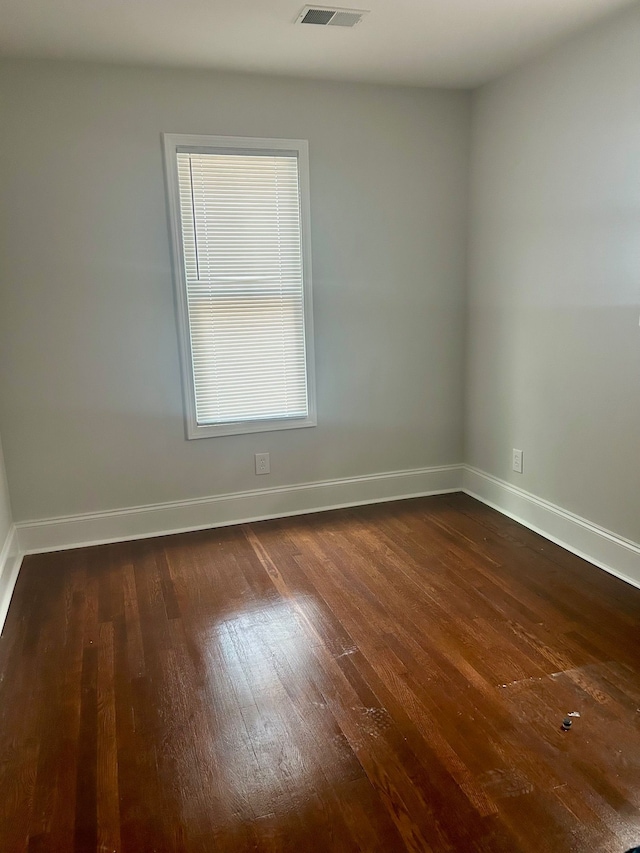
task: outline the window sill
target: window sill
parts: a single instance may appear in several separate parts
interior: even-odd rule
[[[310,416],[305,418],[249,421],[209,425],[199,425],[192,423],[187,423],[187,439],[192,440],[220,436],[250,434],[254,433],[314,427],[318,424],[315,417]]]

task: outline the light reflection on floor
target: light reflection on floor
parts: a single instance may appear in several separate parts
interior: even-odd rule
[[[318,714],[327,716],[324,728],[336,726],[318,689],[319,666],[313,652],[313,636],[304,627],[305,619],[314,623],[316,606],[312,599],[300,596],[290,601],[278,601],[243,611],[221,621],[213,627],[204,642],[208,685],[212,700],[215,731],[213,746],[219,789],[224,790],[233,817],[256,817],[303,806],[306,799],[331,779],[332,767],[338,767],[328,754],[327,745],[316,740]],[[306,721],[311,713],[315,719],[313,729]]]

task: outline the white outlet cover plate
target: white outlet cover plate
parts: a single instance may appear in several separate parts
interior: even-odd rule
[[[270,458],[269,453],[255,453],[255,471],[256,475],[266,474],[270,473]]]

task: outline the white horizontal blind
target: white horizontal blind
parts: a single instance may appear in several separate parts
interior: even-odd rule
[[[260,420],[306,418],[308,405],[304,323],[304,303],[298,158],[295,153],[177,152],[179,195],[197,425],[208,425]]]

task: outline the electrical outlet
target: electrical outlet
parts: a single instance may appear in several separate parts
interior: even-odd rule
[[[522,474],[523,472],[523,451],[518,449],[513,449],[512,462],[512,467],[514,472]]]
[[[268,452],[266,453],[255,453],[255,471],[256,475],[269,474],[270,472],[270,456]]]

